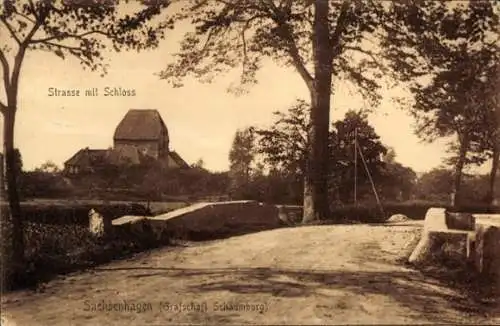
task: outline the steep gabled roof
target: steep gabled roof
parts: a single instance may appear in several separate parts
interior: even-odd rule
[[[184,161],[178,153],[174,151],[170,151],[169,154],[169,158],[173,160],[179,167],[184,168],[188,168],[190,167],[189,164]]]
[[[161,139],[162,131],[166,126],[160,114],[157,110],[149,109],[142,110],[138,109],[130,109],[115,130],[114,137],[115,140],[156,140]]]
[[[82,148],[63,164],[68,165],[90,166],[96,164],[103,163],[106,159],[109,153],[109,151],[105,149],[96,149]]]
[[[137,148],[130,146],[126,146],[118,149],[116,148],[110,151],[109,159],[109,163],[116,165],[128,164],[135,165],[144,163],[148,158]]]

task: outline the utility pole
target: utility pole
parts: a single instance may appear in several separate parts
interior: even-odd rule
[[[377,202],[381,211],[383,217],[385,218],[385,213],[381,202],[378,196],[375,185],[370,172],[367,164],[363,154],[360,148],[358,148],[360,156],[361,156],[362,162],[364,166],[368,177],[371,184],[371,186]]]
[[[357,128],[356,126],[354,133],[354,202],[357,207]]]

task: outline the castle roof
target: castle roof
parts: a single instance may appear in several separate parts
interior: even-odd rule
[[[87,148],[81,149],[63,164],[70,165],[89,166],[105,162],[108,155],[108,150],[104,149],[91,149]]]
[[[169,158],[175,162],[179,167],[184,168],[188,168],[190,167],[188,163],[183,159],[182,158],[178,153],[174,151],[170,151],[169,154]]]
[[[117,127],[114,134],[114,140],[159,140],[162,136],[162,132],[168,132],[165,124],[158,110],[150,109],[130,109]]]

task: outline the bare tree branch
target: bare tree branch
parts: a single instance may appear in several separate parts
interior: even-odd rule
[[[245,68],[248,61],[247,48],[245,34],[247,27],[244,27],[241,32],[241,35],[243,47],[243,54],[242,73],[246,72],[245,71]]]
[[[1,113],[5,116],[7,113],[7,109],[8,109],[7,105],[5,105],[1,100],[0,102],[0,113]]]
[[[41,43],[53,40],[59,40],[65,38],[72,38],[81,39],[86,36],[93,34],[97,34],[102,35],[107,37],[111,37],[111,34],[106,32],[97,30],[92,30],[94,31],[89,31],[81,34],[77,34],[63,33],[59,35],[56,35],[40,39],[32,39],[29,44],[32,44]]]
[[[203,47],[202,48],[200,52],[200,54],[204,54],[208,47],[208,45],[213,36],[214,32],[214,29],[211,29],[208,34]]]
[[[37,24],[35,23],[37,22],[28,16],[24,14],[17,11],[15,11],[15,15],[16,14],[20,16],[25,19],[34,24]]]
[[[81,51],[81,48],[77,47],[73,47],[62,44],[50,42],[44,42],[44,44],[51,46],[52,46],[64,49],[71,51]]]
[[[272,17],[279,27],[283,38],[287,41],[289,53],[292,59],[293,64],[303,79],[310,90],[314,87],[313,84],[314,80],[309,71],[307,70],[304,59],[301,56],[298,48],[289,25],[283,18],[282,12],[275,5],[272,0],[268,0],[267,3],[271,9],[274,15]]]
[[[334,31],[331,37],[330,41],[332,48],[332,59],[336,58],[342,52],[342,48],[341,39],[345,29],[347,21],[347,13],[350,3],[348,0],[345,0],[342,4],[340,11],[339,17],[337,19],[337,23]]]
[[[11,80],[10,81],[10,87],[6,87],[9,106],[13,106],[10,108],[15,111],[17,108],[17,88],[19,84],[19,79],[21,68],[22,63],[28,46],[30,41],[34,34],[35,34],[42,24],[40,19],[33,27],[20,45],[18,52],[15,57]]]
[[[363,49],[361,47],[357,46],[353,46],[345,45],[344,48],[346,50],[350,50],[359,52],[368,56],[371,58],[373,63],[377,65],[382,71],[388,71],[388,68],[381,63],[380,63],[382,55],[382,54]]]
[[[0,50],[0,61],[2,65],[3,75],[4,85],[6,93],[7,95],[8,93],[8,89],[10,85],[10,69],[8,61],[3,50],[1,48]]]
[[[34,35],[42,25],[42,21],[37,21],[37,22],[30,31],[23,42],[22,47],[23,45],[25,49],[31,41]]]
[[[0,102],[0,114],[1,112],[4,116],[7,112],[8,107],[1,101]]]
[[[36,8],[32,0],[29,0],[29,5],[32,12],[36,19],[36,22],[40,22],[40,17],[41,16],[37,15]]]
[[[11,35],[15,40],[18,44],[19,45],[21,44],[21,40],[19,38],[16,34],[14,30],[5,17],[1,17],[0,19],[6,27]]]
[[[267,15],[263,14],[258,14],[248,19],[242,29],[241,34],[242,41],[243,45],[243,53],[244,57],[243,58],[243,73],[245,72],[245,68],[248,61],[247,46],[246,38],[245,35],[246,31],[250,28],[250,25],[254,20],[267,17]]]

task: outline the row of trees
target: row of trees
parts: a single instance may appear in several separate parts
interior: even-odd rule
[[[340,80],[349,81],[356,85],[361,93],[376,106],[380,99],[381,76],[408,84],[417,101],[410,109],[418,121],[417,133],[430,141],[440,137],[456,135],[457,140],[450,145],[450,150],[456,151],[454,189],[458,205],[462,197],[460,191],[463,166],[493,158],[491,185],[498,166],[498,74],[498,14],[493,1],[471,1],[461,2],[439,1],[332,1],[321,0],[299,1],[286,0],[232,1],[208,1],[190,0],[191,6],[175,16],[175,20],[191,19],[195,27],[195,32],[186,34],[176,58],[161,74],[177,87],[185,76],[193,76],[203,81],[211,81],[217,76],[236,67],[243,67],[239,90],[256,82],[256,73],[265,57],[295,69],[302,78],[310,93],[310,125],[307,131],[308,139],[304,169],[304,221],[328,216],[328,176],[330,152],[329,127],[330,98]],[[489,197],[494,198],[492,185]]]
[[[414,194],[415,198],[434,202],[449,202],[449,194],[453,192],[455,179],[454,174],[454,169],[436,168],[420,176],[414,189]],[[464,200],[464,205],[479,206],[490,201],[490,175],[486,175],[470,174],[464,173],[461,187]],[[496,182],[495,186],[496,194],[500,188],[500,183]]]
[[[303,181],[306,170],[307,151],[309,144],[307,132],[310,126],[309,112],[310,108],[307,102],[299,100],[286,112],[275,112],[275,122],[268,128],[259,128],[251,127],[236,132],[229,156],[232,193],[234,197],[254,197],[259,193],[261,200],[272,200],[277,198],[277,194],[267,195],[275,192],[288,194],[279,200],[300,205],[304,195]],[[395,152],[381,143],[380,138],[368,121],[367,114],[362,112],[348,111],[343,119],[333,122],[329,131],[329,165],[325,178],[328,183],[328,196],[329,202],[333,201],[346,203],[354,201],[355,194],[359,199],[369,196],[373,198],[374,194],[369,177],[372,177],[377,194],[386,199],[396,200],[401,199],[409,199],[412,187],[416,180],[415,172],[395,161]],[[264,180],[268,180],[267,191],[262,188],[266,188]],[[357,138],[357,147],[354,146]]]
[[[211,172],[204,168],[202,160],[198,161],[188,169],[168,169],[157,160],[145,161],[138,165],[123,163],[119,165],[109,164],[102,164],[96,171],[75,175],[68,175],[52,162],[48,161],[30,171],[24,171],[21,154],[16,148],[16,168],[18,177],[16,186],[21,198],[72,198],[93,199],[138,200],[158,201],[173,199],[199,199],[205,197],[223,197],[227,195],[229,184],[229,172]]]
[[[498,40],[499,17],[493,3],[485,1],[458,2],[451,5],[438,1],[431,1],[422,6],[414,6],[410,12],[402,12],[408,8],[400,4],[394,6],[396,16],[401,16],[402,20],[398,20],[400,28],[391,32],[391,39],[398,39],[388,47],[388,54],[393,64],[398,64],[400,78],[407,80],[415,99],[410,109],[417,122],[417,133],[423,140],[432,141],[443,137],[452,138],[448,146],[451,157],[446,163],[454,165],[454,174],[453,191],[455,195],[455,204],[459,205],[465,198],[461,187],[464,168],[468,165],[480,165],[489,160],[492,161],[487,199],[491,203],[495,197],[495,181],[499,165],[500,145],[500,111],[498,97],[500,51]],[[420,65],[404,63],[409,58],[420,61]],[[417,37],[407,38],[408,33]]]
[[[159,164],[147,164],[140,166],[124,166],[113,173],[103,170],[94,173],[70,177],[60,170],[57,165],[49,161],[30,171],[23,170],[21,153],[16,149],[16,165],[18,172],[18,189],[22,198],[95,198],[117,200],[166,200],[222,198],[251,199],[273,203],[301,204],[303,191],[301,178],[283,167],[273,169],[262,161],[261,151],[265,151],[265,147],[261,147],[258,132],[247,130],[237,131],[231,152],[231,170],[227,172],[212,172],[204,168],[202,160],[192,165],[190,169],[180,169],[166,170]],[[360,139],[360,146],[363,152],[376,143],[382,159],[378,157],[368,163],[379,196],[385,201],[424,200],[438,203],[448,202],[453,189],[454,179],[453,168],[436,168],[417,177],[413,170],[396,162],[394,150],[381,145],[375,133],[372,129],[372,139]],[[330,200],[333,205],[353,203],[354,198],[353,193],[354,153],[348,153],[344,162],[337,165],[332,165],[332,178],[330,182]],[[488,202],[489,184],[489,175],[478,175],[464,174],[463,191],[469,205]],[[364,170],[360,168],[358,173],[357,198],[359,202],[375,199]],[[344,124],[352,116],[363,117],[359,112],[349,112],[343,120],[337,121],[334,125]],[[366,120],[360,119],[359,128],[371,129]],[[353,148],[347,139],[342,142],[346,152]],[[277,127],[273,125],[270,129],[260,131],[266,132]],[[335,173],[339,173],[339,177],[335,179]],[[496,189],[500,188],[500,184],[496,183]],[[276,116],[288,116],[281,113]],[[338,183],[339,179],[346,182]]]
[[[395,150],[381,143],[376,132],[362,112],[348,111],[343,119],[331,124],[329,145],[331,152],[328,180],[329,190],[329,201],[333,204],[351,204],[354,200],[354,191],[356,191],[358,201],[372,201],[376,199],[359,155],[354,154],[354,135],[356,129],[359,148],[363,154],[369,171],[373,179],[378,196],[384,201],[422,200],[448,204],[456,186],[455,167],[453,160],[447,160],[449,164],[419,175],[410,168],[397,163]],[[234,199],[252,199],[274,203],[301,204],[303,199],[303,178],[307,141],[306,133],[308,121],[307,104],[303,101],[299,101],[286,112],[275,112],[275,121],[269,128],[251,127],[236,131],[230,153],[229,192]],[[492,174],[484,175],[463,173],[460,187],[463,198],[462,205],[478,205],[491,204],[491,193],[498,193],[500,183],[494,181],[492,190]],[[357,189],[353,188],[356,181]]]

